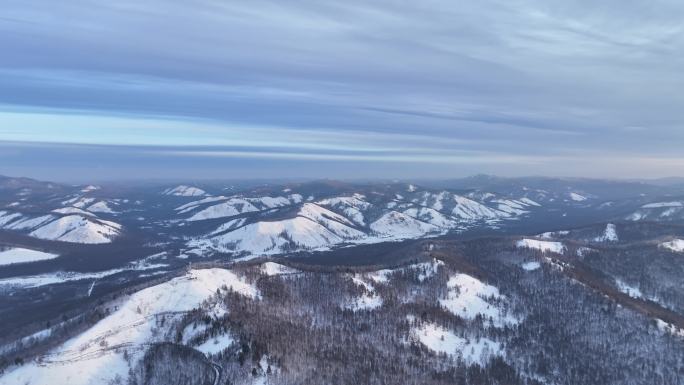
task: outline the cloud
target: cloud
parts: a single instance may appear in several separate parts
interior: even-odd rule
[[[406,160],[455,158],[468,151],[503,160],[537,174],[552,174],[558,170],[544,162],[524,162],[528,158],[569,157],[578,161],[574,174],[586,172],[580,158],[587,151],[629,155],[635,158],[678,157],[681,153],[684,95],[684,32],[684,4],[678,1],[576,1],[490,0],[457,4],[449,1],[398,2],[386,1],[255,1],[247,3],[196,0],[182,2],[86,1],[59,2],[31,0],[5,4],[0,22],[0,112],[0,140],[160,146],[213,145],[237,146],[240,153],[290,149],[303,157],[339,157],[343,151],[356,160],[395,159],[404,151]],[[497,173],[510,173],[512,169],[494,165],[479,157]],[[655,172],[662,164],[651,163],[651,169],[638,172]],[[602,166],[606,175],[616,170]]]

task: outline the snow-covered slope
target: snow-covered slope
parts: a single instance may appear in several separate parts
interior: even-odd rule
[[[22,214],[16,212],[0,211],[0,228],[6,228],[5,226],[11,222],[20,219],[18,218],[22,218]]]
[[[37,238],[67,242],[93,244],[108,243],[120,233],[122,226],[114,222],[101,220],[96,220],[92,218],[76,215],[68,215],[41,226],[32,231],[29,235]]]
[[[480,315],[497,327],[518,322],[515,318],[509,315],[504,314],[501,309],[489,300],[499,300],[503,298],[496,287],[484,283],[469,275],[460,273],[451,277],[447,284],[449,291],[447,297],[439,300],[440,304],[448,310],[462,318],[471,320]]]
[[[222,218],[230,219],[212,231],[192,241],[190,245],[206,247],[220,252],[242,252],[267,255],[300,250],[310,250],[327,248],[345,243],[369,243],[407,239],[446,233],[450,231],[461,231],[478,226],[499,226],[503,221],[517,219],[539,209],[540,204],[526,197],[506,198],[493,194],[475,194],[470,198],[447,191],[434,192],[422,190],[415,186],[409,190],[367,191],[348,194],[332,195],[319,199],[310,194],[305,201],[300,194],[294,193],[287,196],[272,196],[236,195],[229,197],[208,197],[175,208],[176,213],[190,215],[184,220],[191,222]]]
[[[568,197],[573,201],[578,202],[582,202],[587,200],[588,198],[585,196],[576,192],[570,192],[569,194],[568,192]]]
[[[427,223],[421,221],[405,214],[395,211],[390,211],[369,225],[369,227],[374,233],[382,237],[390,239],[403,239],[417,237],[440,230],[437,226]]]
[[[110,208],[107,202],[103,201],[99,201],[99,202],[93,204],[88,207],[87,210],[91,212],[100,213],[107,213],[111,214],[116,212]]]
[[[184,185],[180,185],[175,187],[166,189],[161,193],[164,195],[176,196],[191,197],[204,196],[208,194],[205,191],[199,188],[191,186]]]
[[[91,204],[95,201],[95,198],[89,197],[84,197],[80,195],[78,195],[70,199],[68,199],[62,202],[62,204],[66,206],[70,206],[82,209]]]
[[[80,190],[81,192],[86,193],[94,191],[101,189],[101,187],[99,186],[92,185],[88,185],[86,186]]]
[[[62,207],[64,208],[60,208],[52,210],[52,212],[60,214],[72,214],[88,216],[94,216],[96,215],[92,213],[79,208],[73,207]]]
[[[641,207],[647,209],[660,208],[683,207],[684,207],[684,202],[680,201],[670,201],[668,202],[659,202],[646,204]]]
[[[182,214],[193,210],[202,205],[209,203],[221,201],[229,199],[228,197],[224,196],[214,196],[212,197],[208,197],[198,200],[187,203],[180,206],[174,209],[180,214]]]
[[[684,252],[684,240],[682,239],[674,239],[674,240],[666,242],[659,244],[660,247],[674,252]]]
[[[2,225],[4,229],[21,231],[33,229],[54,220],[57,216],[49,215],[44,215],[36,217],[28,216],[20,214],[16,215],[18,213],[13,213],[6,216],[11,218],[11,220]],[[0,217],[0,222],[3,222],[3,217]]]
[[[202,239],[191,241],[190,245],[196,247],[209,247],[222,252],[244,252],[255,255],[267,255],[299,250],[313,250],[322,249],[348,241],[364,237],[365,233],[353,227],[353,223],[345,217],[312,203],[304,203],[294,218],[270,221],[261,221],[242,226],[242,223],[236,224],[234,220],[222,225],[211,234],[221,234]]]
[[[198,307],[208,300],[218,291],[232,290],[250,298],[260,298],[259,290],[231,271],[222,269],[207,269],[205,270],[192,270],[183,276],[161,284],[144,289],[128,297],[109,315],[84,332],[61,345],[42,357],[41,363],[33,362],[15,368],[2,376],[3,384],[41,385],[45,384],[64,385],[95,385],[113,383],[117,377],[128,378],[129,366],[126,356],[134,362],[140,358],[144,351],[143,347],[153,342],[168,341],[168,336],[174,321],[184,313]]]
[[[268,196],[262,197],[231,197],[220,203],[206,207],[191,216],[187,221],[195,221],[236,216],[241,214],[260,211],[287,206],[298,203],[302,201],[301,195],[295,194],[285,197],[281,196],[277,197],[272,197]],[[192,211],[200,207],[204,203],[211,203],[219,200],[207,198],[203,200],[179,207],[181,213]]]
[[[260,211],[255,206],[245,199],[239,198],[233,198],[226,201],[206,208],[196,213],[187,220],[194,221],[218,218],[229,217],[249,212]]]
[[[674,221],[684,219],[684,201],[665,201],[663,202],[656,202],[643,205],[637,210],[626,217],[625,219],[632,221],[640,221],[644,220],[655,221]]]
[[[272,262],[266,262],[262,264],[259,269],[261,273],[267,276],[287,275],[292,274],[296,274],[300,272],[300,271],[293,268],[276,263]]]
[[[247,225],[227,233],[207,239],[191,241],[190,246],[201,247],[208,246],[214,249],[225,252],[245,252],[256,255],[267,255],[303,249],[309,250],[318,249],[343,242],[343,239],[323,226],[305,217],[297,217],[290,219],[270,222],[264,221]]]
[[[19,263],[24,263],[45,260],[53,259],[59,256],[58,254],[47,253],[35,250],[28,249],[22,248],[12,248],[0,251],[0,266],[5,265]]]
[[[331,232],[343,239],[357,239],[365,236],[366,234],[354,228],[355,224],[345,217],[312,203],[305,203],[296,215],[307,218],[323,226]]]
[[[464,196],[445,191],[435,193],[426,191],[418,191],[411,195],[414,197],[409,202],[421,206],[431,208],[437,211],[457,218],[464,221],[488,221],[504,219],[509,219],[528,214],[530,209],[539,208],[540,204],[528,198],[524,197],[517,199],[505,197],[497,197],[495,194],[483,192],[473,192]],[[399,201],[406,200],[402,197]]]
[[[49,214],[35,217],[19,213],[12,213],[5,211],[0,211],[0,228],[28,233],[28,235],[36,238],[43,239],[77,243],[107,243],[120,234],[122,228],[120,224],[114,222],[98,219],[91,214],[85,215],[80,215],[80,209],[71,207],[72,208],[56,209],[54,213],[75,213],[62,216]]]
[[[535,261],[530,261],[522,264],[521,267],[526,271],[534,271],[540,268],[541,268],[541,264],[539,262]]]
[[[364,200],[365,196],[361,194],[355,194],[352,196],[345,196],[329,198],[318,201],[317,204],[331,208],[339,211],[358,225],[364,226],[365,224],[364,210],[365,211],[372,207],[372,204]]]
[[[456,204],[452,211],[452,215],[463,219],[472,220],[480,220],[500,218],[508,216],[508,215],[465,197],[459,196],[453,196]]]
[[[500,344],[486,337],[472,338],[466,339],[447,329],[433,323],[426,323],[412,329],[412,337],[419,341],[420,343],[436,353],[442,353],[454,357],[460,357],[468,365],[472,365],[476,364],[483,366],[492,358],[496,356],[503,355],[503,348]]]
[[[429,224],[442,228],[448,229],[449,228],[454,228],[458,226],[458,222],[455,218],[449,217],[432,208],[426,207],[415,207],[403,211],[403,213],[407,215]]]

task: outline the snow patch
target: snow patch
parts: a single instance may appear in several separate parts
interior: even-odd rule
[[[528,205],[528,206],[532,206],[541,207],[541,204],[537,203],[537,202],[530,199],[526,197],[522,197],[524,198],[519,199],[519,201],[524,203]]]
[[[591,248],[585,247],[579,247],[576,252],[576,255],[579,257],[583,257],[587,255],[588,253],[595,252],[596,250]]]
[[[88,207],[87,210],[91,212],[102,213],[107,213],[112,214],[116,212],[109,207],[107,202],[103,201],[100,201]]]
[[[611,223],[607,224],[603,234],[595,238],[594,239],[595,242],[616,242],[619,240],[615,225]]]
[[[266,262],[261,265],[260,269],[261,273],[270,276],[283,275],[290,274],[294,274],[299,272],[299,270],[291,268],[287,266],[273,262]]]
[[[673,201],[669,202],[658,202],[646,204],[640,207],[647,209],[655,208],[674,207],[684,207],[684,202],[680,201]]]
[[[411,330],[412,336],[429,349],[437,353],[441,353],[446,354],[455,358],[461,357],[465,363],[469,365],[477,364],[484,366],[492,357],[504,355],[500,344],[490,339],[484,337],[476,338],[465,338],[457,335],[453,332],[435,324],[431,323],[427,323]]]
[[[549,232],[545,232],[541,234],[537,236],[543,239],[553,239],[559,236],[564,236],[569,234],[570,232],[566,230],[562,230],[562,231]]]
[[[684,338],[684,329],[677,328],[676,326],[664,321],[660,319],[656,319],[657,326],[662,332],[671,334],[672,335],[679,337]]]
[[[526,271],[533,271],[538,269],[542,266],[541,265],[539,262],[535,261],[529,261],[531,262],[526,262],[521,265],[522,268]]]
[[[235,343],[235,341],[231,335],[226,333],[227,334],[221,334],[210,338],[203,343],[195,347],[195,349],[207,355],[212,355],[217,354],[221,352],[229,347]]]
[[[569,195],[570,199],[574,201],[579,202],[585,201],[588,199],[587,197],[575,192],[570,192]]]
[[[52,211],[52,212],[60,214],[65,214],[69,215],[71,214],[87,216],[94,216],[96,215],[92,213],[79,208],[73,207],[63,207],[65,208],[60,208],[53,210]]]
[[[627,295],[633,298],[641,298],[643,297],[642,293],[639,288],[630,285],[619,279],[616,279],[615,282],[618,289],[618,290]]]
[[[381,306],[382,306],[383,300],[377,293],[371,294],[364,293],[363,295],[355,299],[346,307],[354,311],[365,310],[372,310]]]
[[[529,239],[525,238],[517,241],[516,246],[520,248],[524,248],[535,249],[545,252],[551,252],[561,254],[566,250],[565,246],[560,242],[546,241],[542,241],[533,239]]]
[[[505,298],[499,292],[496,287],[486,284],[473,277],[466,274],[459,273],[451,277],[447,283],[449,290],[447,297],[439,300],[440,304],[453,314],[465,319],[471,320],[480,315],[487,321],[491,321],[494,326],[500,327],[506,324],[518,323],[516,319],[509,315],[504,315],[502,311],[495,305],[487,301],[498,300]]]
[[[659,247],[675,252],[684,252],[684,240],[680,239],[675,239],[673,240],[668,242],[664,242],[660,244],[659,243]]]
[[[93,185],[90,185],[86,186],[80,190],[81,192],[85,193],[97,190],[101,189],[99,188],[101,187]]]

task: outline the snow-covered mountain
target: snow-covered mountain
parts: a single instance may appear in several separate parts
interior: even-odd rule
[[[77,243],[92,244],[109,243],[121,233],[122,228],[120,224],[110,221],[99,219],[91,215],[85,215],[74,213],[64,213],[67,215],[58,215],[50,214],[38,216],[32,216],[20,213],[3,210],[0,214],[0,229],[19,231],[33,237],[40,239]]]
[[[656,377],[663,383],[677,383],[677,374],[667,370],[681,363],[681,339],[684,335],[682,278],[684,243],[684,218],[673,212],[660,224],[663,213],[683,207],[682,193],[667,191],[658,196],[646,188],[612,194],[608,184],[525,180],[512,187],[500,181],[486,186],[429,186],[397,182],[349,183],[326,181],[302,183],[203,183],[199,194],[190,186],[162,196],[168,185],[73,186],[0,178],[0,323],[7,326],[0,331],[0,384],[105,384],[109,383],[166,384],[183,374],[199,383],[263,384],[328,383],[330,373],[340,373],[340,384],[363,373],[382,373],[382,383],[446,384],[479,379],[484,383],[528,384],[564,382],[603,385],[608,377],[621,384],[627,372],[637,385]],[[638,220],[624,220],[635,210],[647,214]],[[567,335],[582,336],[580,344],[567,344]]]
[[[176,208],[179,213],[183,213],[197,211],[187,220],[192,221],[219,218],[230,217],[245,213],[254,212],[281,207],[302,202],[302,197],[298,194],[294,194],[286,197],[285,196],[269,197],[271,196],[250,198],[240,197],[212,197],[189,203]]]
[[[83,384],[114,383],[117,377],[128,376],[130,355],[136,359],[141,359],[144,346],[167,339],[163,331],[171,331],[171,322],[166,326],[159,326],[159,320],[170,314],[183,314],[201,306],[206,301],[210,301],[218,293],[232,290],[249,298],[258,298],[259,294],[258,289],[230,270],[218,269],[190,270],[186,275],[135,293],[116,306],[116,310],[81,334],[69,340],[44,356],[39,364],[26,365],[2,377],[3,384]],[[216,310],[215,316],[220,315],[219,311],[226,312],[215,299]]]
[[[349,195],[329,195],[319,198],[310,194],[305,201],[302,194],[294,193],[287,196],[241,196],[206,198],[185,204],[174,209],[180,214],[186,215],[185,222],[194,223],[208,220],[225,219],[210,231],[191,240],[187,245],[198,249],[259,255],[267,255],[306,250],[323,250],[345,244],[373,243],[431,236],[461,231],[478,226],[498,226],[503,222],[522,218],[541,208],[540,204],[528,198],[508,199],[491,193],[478,201],[476,197],[467,197],[448,191],[430,191],[412,185],[404,189],[395,187],[383,190],[367,188]]]
[[[216,230],[207,238],[198,239],[190,242],[191,247],[208,247],[218,251],[227,252],[246,252],[250,254],[264,255],[281,253],[287,251],[322,249],[339,244],[347,240],[360,239],[366,234],[354,228],[354,224],[348,219],[313,203],[304,203],[294,217],[280,220],[266,221],[260,221],[239,227],[233,226],[234,222],[227,222],[229,226],[221,225],[218,231],[226,228],[225,232],[218,234]]]
[[[164,195],[176,196],[191,197],[204,196],[208,194],[205,191],[199,188],[193,186],[183,185],[177,185],[179,186],[168,188],[161,193]]]
[[[203,183],[201,188],[188,184],[169,186],[68,186],[34,181],[4,180],[8,187],[0,196],[0,229],[18,232],[35,238],[72,242],[103,243],[122,238],[122,227],[126,228],[126,235],[137,236],[156,242],[173,242],[186,249],[192,245],[197,255],[210,255],[214,252],[255,255],[268,255],[299,251],[322,250],[343,246],[454,234],[470,231],[499,229],[549,221],[571,225],[579,219],[587,223],[628,218],[632,220],[675,220],[684,214],[684,203],[674,199],[658,201],[642,192],[654,191],[635,183],[632,199],[620,200],[606,193],[624,194],[628,185],[582,181],[542,179],[503,180],[485,178],[473,181],[473,188],[443,188],[402,182],[357,184],[331,181],[279,184],[239,184]]]

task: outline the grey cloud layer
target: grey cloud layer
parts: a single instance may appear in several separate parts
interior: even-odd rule
[[[584,157],[588,154],[613,154],[617,158],[681,158],[684,139],[684,74],[684,3],[677,1],[482,1],[466,2],[442,1],[401,2],[389,1],[252,1],[248,2],[180,1],[113,2],[99,1],[7,1],[0,20],[0,102],[9,108],[24,107],[83,111],[92,114],[212,120],[212,124],[244,127],[244,137],[254,141],[249,128],[266,126],[293,133],[293,141],[301,130],[326,131],[338,136],[354,132],[395,135],[392,145],[422,149],[425,158],[471,151],[504,157],[549,156]],[[320,147],[339,146],[345,140],[332,139]],[[431,154],[425,143],[434,143],[441,150]],[[551,173],[540,166],[538,173]]]

